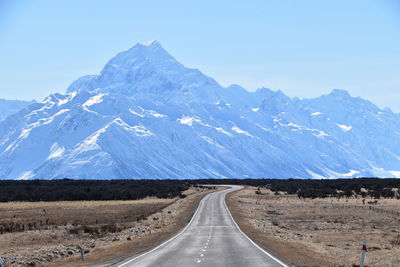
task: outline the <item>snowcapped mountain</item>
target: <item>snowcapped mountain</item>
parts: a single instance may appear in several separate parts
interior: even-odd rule
[[[211,78],[194,69],[186,68],[165,51],[157,41],[145,44],[138,44],[126,51],[119,53],[107,63],[99,75],[85,76],[72,83],[65,94],[53,94],[40,103],[35,103],[0,122],[0,179],[34,179],[73,178],[96,179],[125,178],[201,178],[289,177],[320,178],[367,176],[392,177],[400,174],[400,116],[387,109],[382,110],[366,100],[352,97],[344,90],[334,90],[329,94],[313,99],[291,98],[282,93],[263,88],[251,93],[237,85],[224,88]]]
[[[33,101],[26,101],[14,100],[10,100],[0,99],[0,121],[12,114],[15,113],[29,105],[30,104],[35,102]]]

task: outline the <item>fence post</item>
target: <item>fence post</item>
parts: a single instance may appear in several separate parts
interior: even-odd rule
[[[360,267],[364,267],[364,263],[365,257],[367,250],[367,241],[363,241],[362,249],[361,254],[360,263]]]
[[[399,221],[397,235],[396,244],[400,244],[400,223]]]
[[[80,251],[81,257],[81,261],[84,261],[84,252],[82,247],[81,246],[77,246],[77,247]]]

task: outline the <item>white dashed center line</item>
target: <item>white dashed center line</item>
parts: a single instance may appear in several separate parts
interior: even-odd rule
[[[204,257],[204,255],[208,246],[212,235],[213,225],[213,201],[211,201],[211,225],[209,234],[205,245],[203,251],[202,249],[202,253],[200,253],[200,257]],[[202,262],[202,259],[199,259],[195,262],[200,263]]]

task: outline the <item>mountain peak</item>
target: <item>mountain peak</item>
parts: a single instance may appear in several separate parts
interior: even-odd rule
[[[215,95],[215,90],[221,88],[219,84],[196,69],[187,68],[172,57],[161,45],[158,41],[153,40],[145,43],[138,43],[129,49],[119,53],[110,60],[104,67],[99,75],[93,75],[81,77],[77,80],[68,88],[67,92],[82,90],[90,91],[97,90],[108,92],[112,91],[130,95],[135,94],[144,94],[149,93],[157,95],[166,92],[176,92],[175,96],[179,98],[182,95],[196,95],[196,98],[208,98],[209,95]],[[171,97],[175,97],[172,93]]]
[[[149,47],[150,46],[161,46],[159,42],[156,40],[152,40],[147,42],[141,43],[139,43],[140,45]]]
[[[108,62],[103,70],[110,67],[122,66],[123,67],[132,67],[132,65],[138,65],[144,62],[155,62],[159,63],[161,62],[178,63],[161,45],[158,41],[154,40],[149,42],[143,43],[138,43],[129,49],[125,51],[119,53],[113,58]]]
[[[147,51],[153,51],[151,52],[157,51],[161,51],[164,53],[168,54],[168,53],[157,40],[152,40],[152,41],[141,43],[137,43],[132,47],[129,49],[118,54],[117,56],[125,52],[135,52],[142,51],[140,52]]]
[[[341,89],[333,89],[328,95],[336,97],[345,98],[351,97],[351,96],[348,91]]]
[[[184,67],[178,62],[156,41],[151,41],[146,43],[138,43],[129,49],[119,53],[108,62],[102,70],[100,79],[104,81],[121,82],[125,83],[136,79],[137,78],[144,79],[155,71],[165,73],[172,70],[178,71]]]
[[[291,99],[280,90],[274,91],[269,88],[261,87],[263,88],[258,88],[255,92],[255,93],[264,97],[267,97],[278,98],[286,100]]]

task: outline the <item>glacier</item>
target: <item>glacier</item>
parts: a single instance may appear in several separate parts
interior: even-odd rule
[[[381,109],[367,100],[351,96],[347,91],[336,89],[326,95],[311,99],[290,98],[282,92],[263,88],[251,93],[238,85],[223,87],[218,82],[195,69],[188,68],[175,60],[156,40],[145,44],[137,44],[126,51],[119,53],[106,64],[100,74],[81,77],[71,84],[65,93],[57,93],[50,95],[41,102],[33,103],[0,121],[0,179],[114,179],[129,178],[152,179],[231,178],[314,178],[319,179],[345,177],[400,177],[400,115],[388,109]]]

